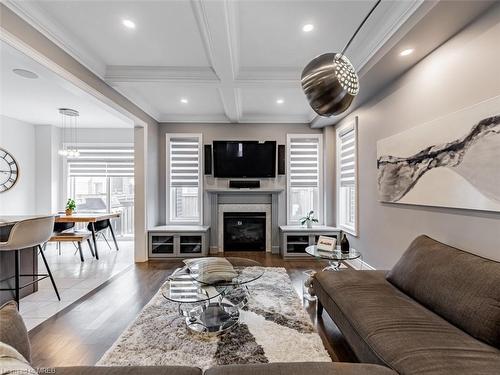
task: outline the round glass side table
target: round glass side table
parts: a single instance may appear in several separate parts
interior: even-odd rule
[[[352,249],[347,253],[342,253],[339,248],[332,251],[318,250],[316,245],[312,245],[305,249],[306,253],[316,258],[324,259],[329,261],[329,266],[325,267],[323,271],[327,270],[338,271],[340,270],[340,268],[344,261],[349,260],[353,260],[361,257],[361,253],[359,251]]]

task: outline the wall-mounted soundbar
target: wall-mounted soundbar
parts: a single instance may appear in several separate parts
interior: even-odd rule
[[[248,188],[253,189],[260,188],[260,181],[258,180],[230,180],[229,183],[229,188],[242,189],[240,188],[250,189]]]

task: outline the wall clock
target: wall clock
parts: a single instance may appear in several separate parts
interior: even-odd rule
[[[0,148],[0,193],[4,192],[12,188],[16,183],[19,177],[19,167],[16,161],[12,155],[4,149]]]

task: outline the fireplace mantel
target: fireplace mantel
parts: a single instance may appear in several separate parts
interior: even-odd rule
[[[208,200],[210,203],[210,214],[207,218],[211,229],[210,242],[210,252],[215,253],[222,252],[219,243],[219,205],[224,204],[269,204],[271,208],[271,250],[273,254],[279,254],[280,250],[279,239],[279,225],[286,223],[285,215],[284,199],[282,198],[284,190],[283,188],[267,188],[245,189],[238,189],[223,187],[218,188],[206,188],[205,192],[208,196]]]
[[[239,189],[233,188],[206,188],[205,191],[212,194],[279,194],[285,190],[282,188],[243,188]]]

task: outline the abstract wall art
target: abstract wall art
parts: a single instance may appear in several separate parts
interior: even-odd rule
[[[499,96],[412,128],[377,142],[377,163],[379,200],[385,202],[481,210],[500,212],[500,96]]]

